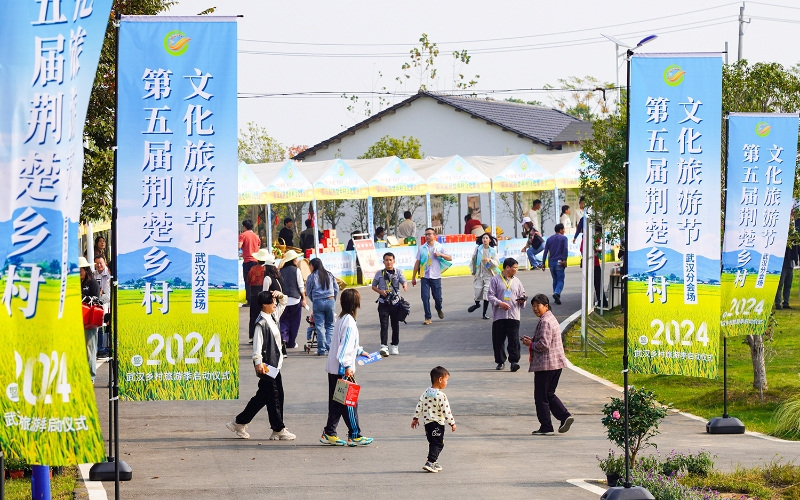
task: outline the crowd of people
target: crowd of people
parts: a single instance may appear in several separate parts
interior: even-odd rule
[[[371,444],[374,439],[363,435],[359,425],[358,404],[345,404],[335,397],[337,386],[348,381],[355,383],[356,366],[367,361],[370,355],[361,345],[357,317],[363,299],[358,290],[350,288],[341,290],[335,278],[317,257],[309,262],[313,272],[304,280],[297,266],[298,253],[288,249],[280,263],[252,237],[252,221],[245,220],[239,248],[258,248],[249,255],[253,264],[246,272],[250,310],[249,333],[255,372],[259,380],[257,392],[227,428],[240,438],[249,438],[247,427],[258,412],[266,406],[272,434],[269,440],[292,440],[297,437],[286,428],[283,416],[284,393],[281,371],[289,349],[296,348],[302,310],[312,304],[318,356],[327,356],[326,367],[328,382],[328,417],[320,438],[322,444],[337,446],[362,446]],[[555,429],[551,416],[558,421],[557,432],[567,432],[575,420],[556,394],[560,374],[566,363],[559,324],[552,312],[547,295],[537,294],[529,301],[522,283],[517,276],[520,264],[513,257],[499,261],[496,239],[487,231],[478,237],[470,265],[473,276],[474,302],[467,310],[472,313],[483,306],[483,319],[492,319],[491,336],[496,370],[503,370],[508,360],[511,373],[520,370],[521,345],[528,346],[530,372],[534,372],[534,400],[540,427],[531,434],[536,436],[554,435]],[[400,323],[404,318],[401,293],[409,291],[403,272],[395,268],[395,254],[386,251],[383,256],[384,267],[375,274],[370,289],[375,293],[380,324],[380,357],[399,355]],[[456,425],[445,392],[450,375],[445,368],[438,366],[431,371],[431,385],[420,397],[411,426],[416,429],[422,420],[429,446],[423,470],[435,473],[443,470],[437,459],[444,446],[445,424],[455,431]],[[431,296],[438,319],[444,320],[442,274],[453,262],[432,228],[426,228],[424,241],[417,249],[411,280],[412,287],[420,283],[420,296],[424,313],[423,325],[432,325]],[[526,250],[542,254],[541,262],[531,258],[531,268],[546,270],[549,266],[553,282],[553,298],[558,305],[564,282],[568,243],[561,222],[555,226],[553,235],[544,243],[535,239],[542,234],[527,216],[522,226],[529,238]],[[539,321],[532,337],[519,335],[523,311],[528,302]],[[348,430],[346,440],[337,436],[337,425],[343,418]],[[341,307],[338,319],[335,314],[337,298]]]

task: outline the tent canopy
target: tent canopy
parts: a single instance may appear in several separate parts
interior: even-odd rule
[[[467,157],[465,159],[492,179],[492,186],[495,192],[507,192],[537,190],[552,190],[555,185],[555,176],[529,156],[524,155],[492,157],[483,156]]]
[[[267,194],[264,185],[261,181],[246,163],[243,162],[239,164],[237,171],[238,179],[238,205],[255,205],[253,204],[264,205],[267,201]]]
[[[411,168],[427,180],[429,194],[475,193],[491,191],[491,179],[486,175],[461,157],[457,155],[443,158],[430,158],[422,160],[404,160]]]
[[[416,172],[404,161],[396,156],[383,158],[346,161],[360,177],[368,180],[369,194],[374,197],[403,196],[424,196],[427,191],[427,184],[424,178]]]

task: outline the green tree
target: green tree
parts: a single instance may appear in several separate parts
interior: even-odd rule
[[[544,106],[543,102],[538,100],[534,100],[524,101],[524,100],[512,97],[510,97],[505,99],[506,102],[516,103],[521,104],[525,104],[535,106],[540,106],[540,107]]]
[[[240,130],[240,136],[238,140],[238,153],[239,161],[251,164],[274,162],[280,161],[284,159],[286,154],[285,148],[275,139],[270,136],[265,128],[260,126],[254,122],[248,122],[246,131]]]
[[[170,0],[116,0],[112,6],[89,102],[84,131],[84,160],[82,180],[83,184],[81,222],[92,221],[109,220],[111,216],[113,175],[114,175],[113,148],[115,144],[115,132],[114,128],[116,88],[115,84],[116,44],[116,30],[114,26],[114,20],[117,14],[126,15],[155,15],[167,10],[177,2]]]
[[[607,100],[606,90],[614,89],[614,85],[610,83],[605,83],[591,76],[580,77],[572,76],[565,79],[559,79],[557,86],[546,84],[545,88],[551,89],[550,99],[556,108],[574,117],[588,121],[606,117],[610,113],[611,105]]]
[[[593,137],[581,142],[582,151],[581,157],[589,163],[580,173],[580,191],[608,234],[610,240],[622,239],[624,229],[626,172],[624,167],[626,151],[626,136],[625,93],[616,112],[605,119],[593,121]]]

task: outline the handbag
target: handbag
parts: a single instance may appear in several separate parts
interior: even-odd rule
[[[344,405],[353,407],[357,405],[357,403],[360,391],[360,386],[356,384],[354,377],[343,377],[338,380],[332,397],[332,400]]]
[[[98,328],[102,326],[105,313],[101,305],[90,305],[83,302],[82,307],[84,329]]]

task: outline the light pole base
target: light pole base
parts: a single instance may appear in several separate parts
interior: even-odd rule
[[[649,491],[642,487],[638,486],[633,486],[626,488],[623,486],[611,487],[601,496],[601,500],[655,500],[655,498]]]
[[[745,426],[738,418],[732,417],[716,417],[707,422],[706,429],[707,433],[712,434],[745,434]]]
[[[89,481],[101,481],[114,482],[116,477],[115,470],[115,463],[112,459],[112,461],[103,462],[94,464],[90,469],[89,476]],[[130,481],[132,478],[132,469],[125,461],[121,460],[119,462],[119,477],[120,481]]]

